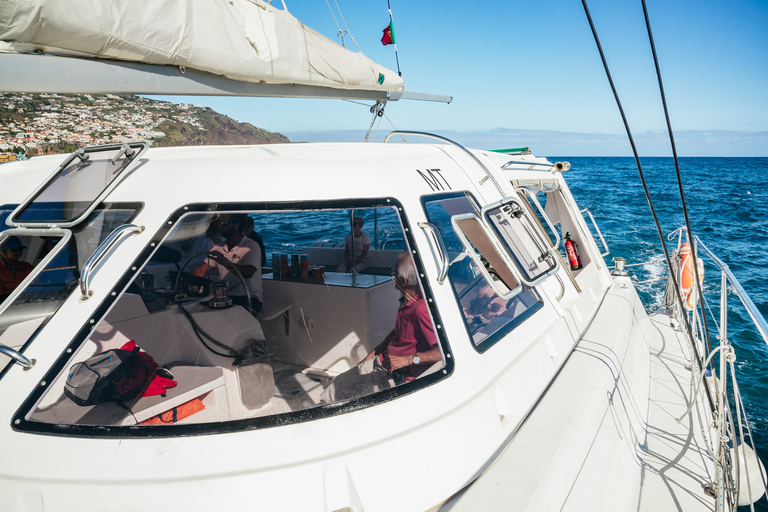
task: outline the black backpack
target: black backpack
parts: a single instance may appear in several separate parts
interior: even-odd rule
[[[140,396],[149,384],[157,367],[151,368],[139,354],[140,350],[138,346],[133,351],[117,349],[107,350],[71,367],[66,380],[64,390],[65,394],[77,404],[83,406],[88,406],[110,401],[122,404],[130,401]]]

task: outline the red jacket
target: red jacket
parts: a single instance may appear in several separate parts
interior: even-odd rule
[[[15,290],[21,282],[25,278],[29,275],[33,268],[31,264],[23,261],[19,261],[15,270],[11,270],[7,265],[4,259],[0,259],[0,294],[8,294]]]

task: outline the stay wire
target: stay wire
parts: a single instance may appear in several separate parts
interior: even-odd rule
[[[335,0],[336,9],[337,9],[344,25],[344,30],[342,30],[337,20],[328,0],[325,1],[327,5],[337,26],[338,32],[337,36],[341,37],[343,47],[346,48],[344,41],[344,34],[348,35],[359,52],[363,53],[362,52],[356,42],[354,38],[349,30],[345,20],[342,12],[338,5],[338,2]]]
[[[667,265],[670,272],[676,297],[680,308],[684,312],[684,306],[677,279],[672,270],[672,262],[664,238],[664,234],[660,225],[649,191],[639,158],[636,146],[624,111],[614,83],[598,36],[586,0],[581,1],[594,38],[608,80],[624,125],[631,147],[643,188],[662,247]],[[699,367],[703,365],[694,340],[690,323],[688,316],[684,314],[683,318],[687,333]],[[706,394],[711,410],[716,410],[714,400],[708,389]]]
[[[399,64],[399,60],[397,48],[396,37],[393,37],[393,41],[394,51],[396,59],[398,74],[401,78],[402,75]],[[392,12],[390,2],[390,0],[387,0],[388,6],[388,11],[390,19],[390,26],[393,30],[394,26]]]
[[[645,0],[641,0],[644,14],[645,21],[657,76],[660,94],[662,102],[673,156],[682,209],[683,210],[688,237],[691,244],[693,245],[694,236],[691,226],[681,175],[675,141],[670,119],[661,73],[650,22],[647,7]],[[692,247],[693,264],[698,295],[701,301],[703,296],[698,266],[698,261],[697,251]],[[707,354],[712,351],[708,325],[706,315],[703,309],[703,302],[702,304],[702,320],[705,337]]]

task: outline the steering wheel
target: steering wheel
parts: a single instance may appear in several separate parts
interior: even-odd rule
[[[198,276],[193,276],[188,274],[182,277],[183,271],[189,262],[201,255],[205,255],[207,259],[212,259],[218,263],[225,266],[236,274],[240,282],[227,289],[228,292],[242,285],[247,299],[247,303],[250,309],[251,299],[250,291],[242,275],[235,265],[224,257],[219,253],[208,251],[201,251],[190,256],[179,269],[174,287],[174,293],[178,288],[178,282],[180,278],[187,283],[195,285],[209,285],[212,281],[211,279]]]

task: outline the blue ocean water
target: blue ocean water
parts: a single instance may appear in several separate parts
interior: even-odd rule
[[[680,158],[680,167],[692,232],[730,268],[749,295],[764,318],[768,318],[768,178],[768,158]],[[572,166],[565,176],[581,208],[590,208],[611,250],[606,260],[619,256],[626,258],[629,264],[645,262],[663,257],[661,245],[633,158],[552,157],[551,161],[568,160]],[[748,418],[761,459],[768,464],[768,347],[756,331],[736,295],[729,295],[728,336],[736,351],[736,371]],[[665,234],[685,224],[673,160],[669,158],[640,158],[641,164],[660,223]],[[720,273],[711,265],[706,265],[703,289],[716,320],[709,319],[710,326],[719,320]],[[638,285],[638,291],[650,312],[662,305],[665,281]],[[662,261],[628,269],[638,282],[666,275],[666,263]],[[677,238],[667,243],[670,251],[677,245]],[[764,499],[758,509],[768,510]]]

